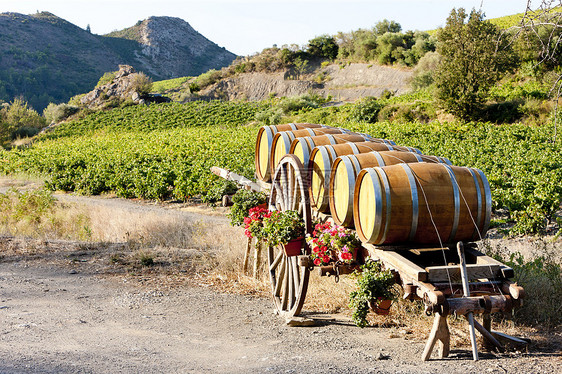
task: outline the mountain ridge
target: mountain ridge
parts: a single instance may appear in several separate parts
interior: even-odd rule
[[[65,102],[75,95],[90,91],[104,73],[117,70],[120,64],[132,65],[136,70],[144,72],[156,80],[191,75],[198,75],[208,70],[229,65],[236,56],[232,53],[210,41],[191,27],[185,20],[173,17],[150,17],[125,30],[134,28],[142,37],[140,41],[119,36],[119,31],[105,35],[93,34],[49,12],[44,12],[28,15],[12,12],[0,13],[0,100],[9,101],[22,95],[34,108],[41,110],[50,102]]]

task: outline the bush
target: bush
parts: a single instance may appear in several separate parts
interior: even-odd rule
[[[412,78],[411,85],[414,90],[419,90],[430,86],[433,82],[433,76],[435,71],[438,67],[441,59],[441,56],[436,52],[428,52],[420,59],[418,63],[414,69]]]
[[[43,115],[47,122],[48,123],[57,123],[62,121],[66,119],[80,110],[80,108],[76,106],[63,103],[59,104],[50,103],[43,111]]]
[[[365,97],[358,101],[353,108],[352,113],[352,119],[358,122],[376,123],[378,118],[379,111],[385,106],[378,100],[374,97]]]
[[[145,95],[150,93],[153,84],[152,79],[145,74],[141,72],[133,74],[131,81],[131,91],[136,92],[140,95]]]

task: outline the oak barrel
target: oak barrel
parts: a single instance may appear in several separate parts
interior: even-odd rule
[[[274,137],[271,145],[269,165],[272,174],[282,157],[289,153],[290,148],[293,141],[298,138],[310,136],[318,136],[326,134],[347,134],[352,132],[341,128],[317,128],[313,129],[308,129],[285,131],[278,132]]]
[[[329,134],[325,135],[311,137],[310,136],[297,138],[293,141],[289,150],[289,153],[293,154],[306,166],[308,166],[312,150],[317,146],[326,145],[332,145],[353,142],[361,142],[370,141],[376,143],[389,144],[393,144],[393,142],[388,140],[372,138],[372,137],[366,134]]]
[[[375,151],[394,151],[413,152],[421,154],[420,150],[416,148],[393,145],[384,143],[364,142],[358,143],[346,143],[333,145],[317,146],[312,150],[308,167],[311,172],[309,192],[310,194],[311,206],[315,209],[322,212],[327,212],[330,210],[329,205],[329,184],[333,163],[337,157],[352,154],[360,154]]]
[[[463,240],[475,240],[484,236],[489,226],[491,214],[491,193],[489,184],[483,172],[478,169],[431,163],[404,163],[396,165],[363,169],[359,174],[356,181],[354,193],[354,221],[357,232],[362,241],[378,245],[411,242],[422,244],[438,244],[451,243]]]
[[[337,157],[332,166],[332,174],[329,181],[329,198],[330,210],[334,221],[338,224],[350,227],[353,225],[353,195],[357,176],[362,169],[374,167],[380,167],[404,163],[417,163],[422,162],[441,163],[452,164],[448,159],[435,156],[422,155],[413,152],[387,151],[380,152],[375,151],[367,153]]]
[[[258,131],[255,150],[255,166],[257,178],[263,181],[269,181],[271,178],[271,171],[269,165],[271,147],[275,134],[282,131],[296,130],[310,128],[328,128],[328,126],[318,124],[304,123],[289,123],[289,124],[262,126]]]

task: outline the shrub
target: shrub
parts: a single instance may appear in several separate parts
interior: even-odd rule
[[[78,112],[80,108],[76,106],[63,103],[59,104],[50,103],[43,111],[43,115],[48,123],[57,123],[62,121],[74,114]]]
[[[130,88],[132,92],[136,92],[141,95],[145,95],[150,93],[153,84],[152,79],[145,74],[141,72],[133,74],[131,80],[131,84]]]
[[[365,97],[356,103],[352,110],[352,119],[358,122],[376,123],[378,118],[379,111],[385,106],[378,100],[374,97]]]

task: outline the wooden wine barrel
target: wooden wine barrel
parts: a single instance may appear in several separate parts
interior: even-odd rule
[[[318,136],[326,134],[350,134],[352,131],[340,128],[318,128],[314,129],[307,129],[278,132],[274,137],[271,146],[269,165],[272,173],[281,159],[284,155],[288,154],[292,143],[297,138],[312,136]]]
[[[356,179],[354,194],[354,221],[357,232],[362,241],[378,245],[411,242],[422,244],[436,244],[451,243],[463,240],[476,240],[484,236],[489,227],[492,205],[490,186],[483,172],[477,169],[430,163],[413,163],[363,169]]]
[[[350,227],[354,224],[353,214],[354,202],[353,195],[357,176],[362,169],[374,167],[379,167],[404,163],[417,163],[422,162],[441,163],[452,164],[448,159],[434,156],[421,155],[413,152],[391,151],[384,151],[382,152],[375,151],[367,153],[347,155],[336,158],[332,166],[332,173],[329,182],[329,204],[332,217],[337,224]]]
[[[421,154],[420,150],[416,148],[393,145],[384,143],[366,142],[358,143],[346,143],[333,145],[317,146],[312,150],[308,167],[311,172],[309,192],[310,195],[311,207],[322,212],[327,212],[330,210],[329,203],[329,184],[333,163],[337,157],[352,154],[360,154],[375,151],[394,151],[413,152]],[[352,218],[352,210],[350,213]]]
[[[365,134],[329,134],[320,136],[308,137],[310,136],[297,138],[293,141],[289,150],[289,153],[294,154],[301,161],[303,165],[308,166],[312,150],[317,146],[326,145],[332,145],[353,142],[361,142],[370,141],[375,143],[390,144],[394,142],[383,139],[377,139]]]
[[[310,128],[330,128],[329,126],[307,123],[290,123],[288,124],[264,126],[258,130],[255,151],[255,166],[257,178],[263,181],[269,181],[271,178],[271,171],[269,165],[271,147],[275,134],[281,131],[296,130]]]

